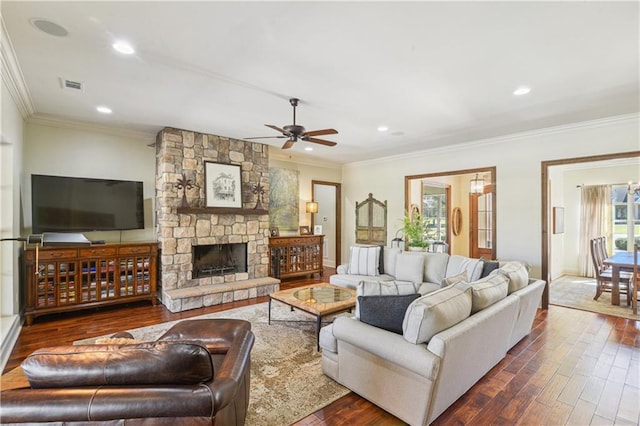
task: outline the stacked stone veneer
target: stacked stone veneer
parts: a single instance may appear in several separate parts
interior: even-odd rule
[[[156,230],[161,252],[159,277],[160,281],[162,302],[173,312],[265,295],[279,288],[279,281],[268,277],[268,236],[269,214],[254,214],[245,211],[235,214],[215,214],[205,208],[205,162],[211,162],[241,166],[241,172],[243,209],[254,209],[258,195],[253,193],[254,185],[260,182],[265,191],[262,201],[263,208],[268,211],[268,146],[206,134],[166,127],[158,134],[156,144]],[[195,279],[192,278],[192,247],[197,245],[247,243],[247,272]],[[193,189],[186,189],[187,198],[190,209],[188,213],[177,211],[182,201],[183,190],[178,188],[178,181],[184,175],[196,185]]]

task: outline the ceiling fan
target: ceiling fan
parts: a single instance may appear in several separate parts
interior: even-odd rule
[[[302,126],[296,124],[296,108],[300,100],[296,98],[291,98],[289,101],[293,108],[293,124],[284,126],[281,128],[274,125],[264,125],[283,134],[280,136],[254,137],[244,139],[247,139],[280,138],[287,138],[287,140],[282,147],[282,149],[289,149],[299,140],[315,143],[327,146],[334,146],[338,144],[335,142],[329,141],[322,139],[314,138],[317,136],[333,134],[337,134],[339,132],[334,129],[327,129],[308,131]]]

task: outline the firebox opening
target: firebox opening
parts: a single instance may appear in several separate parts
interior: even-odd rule
[[[203,245],[193,246],[193,278],[202,278],[210,276],[218,276],[237,273],[243,273],[247,272],[247,243],[235,243],[233,244],[223,244]]]

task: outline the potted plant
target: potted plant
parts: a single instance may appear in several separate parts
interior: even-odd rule
[[[415,210],[410,213],[406,211],[403,221],[403,229],[406,241],[406,244],[409,250],[424,251],[429,245],[425,235],[426,219],[422,217],[419,211]]]

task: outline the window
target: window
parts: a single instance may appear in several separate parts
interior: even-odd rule
[[[631,191],[627,185],[612,185],[612,199],[613,239],[613,248],[614,252],[623,251],[627,251],[628,240],[630,239],[640,243],[640,190]],[[631,211],[631,216],[627,213]]]
[[[426,239],[432,241],[447,242],[447,193],[446,188],[430,186],[423,184],[422,192],[423,194],[423,203],[422,208],[423,216],[426,220],[427,224],[425,231]]]

